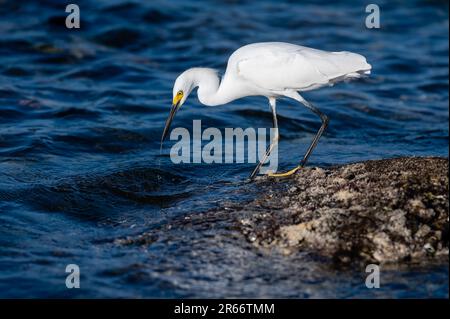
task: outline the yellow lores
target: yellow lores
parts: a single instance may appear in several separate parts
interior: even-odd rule
[[[178,91],[176,95],[173,98],[173,103],[172,103],[174,106],[178,104],[181,100],[183,97],[183,91]]]

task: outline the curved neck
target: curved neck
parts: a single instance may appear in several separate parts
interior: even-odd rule
[[[213,106],[225,104],[237,98],[229,94],[230,91],[226,89],[227,84],[226,77],[224,77],[221,83],[216,70],[208,68],[194,68],[190,70],[192,78],[193,88],[198,87],[197,95],[200,102],[205,105],[209,106]]]

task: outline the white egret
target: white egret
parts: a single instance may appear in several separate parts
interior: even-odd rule
[[[176,113],[186,100],[193,89],[198,87],[197,95],[200,102],[207,106],[223,105],[236,99],[248,96],[264,96],[268,98],[273,118],[273,126],[277,132],[263,158],[254,169],[249,178],[253,179],[270,154],[279,139],[276,109],[276,99],[280,97],[287,97],[296,100],[320,117],[322,124],[298,166],[291,170],[284,173],[271,173],[270,176],[289,176],[305,165],[329,121],[328,117],[301,96],[299,92],[312,90],[347,79],[360,77],[370,73],[371,67],[364,56],[350,52],[329,52],[292,44],[279,42],[266,42],[246,45],[238,49],[230,56],[225,73],[220,81],[216,70],[208,68],[192,68],[185,71],[176,79],[173,89],[173,101],[172,108],[166,122],[161,141],[161,144],[167,135],[172,121]]]

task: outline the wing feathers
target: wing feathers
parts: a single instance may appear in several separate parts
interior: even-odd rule
[[[239,76],[259,87],[268,90],[278,90],[293,89],[301,91],[313,89],[324,85],[331,84],[344,79],[359,77],[363,74],[370,73],[371,66],[367,63],[365,58],[361,55],[345,51],[341,52],[329,52],[298,46],[294,46],[288,47],[284,46],[276,47],[261,47],[253,49],[252,52],[248,51],[236,61],[236,66]],[[295,51],[291,48],[295,47]]]

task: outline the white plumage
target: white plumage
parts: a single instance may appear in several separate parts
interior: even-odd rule
[[[226,71],[220,82],[217,71],[209,68],[192,68],[185,71],[176,79],[173,89],[173,105],[165,126],[161,142],[166,136],[174,116],[194,88],[199,87],[197,92],[200,103],[209,106],[222,105],[239,98],[258,95],[267,97],[272,111],[273,119],[273,126],[277,129],[276,104],[276,99],[281,96],[291,98],[301,103],[321,117],[322,125],[308,149],[299,166],[286,173],[271,175],[278,176],[286,176],[294,173],[305,164],[316,145],[322,133],[328,125],[328,117],[300,96],[299,92],[307,91],[330,85],[343,80],[356,78],[370,74],[371,66],[362,55],[346,51],[338,52],[329,52],[292,44],[279,42],[267,42],[250,44],[242,47],[235,51],[229,58]],[[254,177],[278,141],[278,134],[263,158],[252,173],[251,178]]]
[[[233,53],[229,59],[225,79],[229,71],[258,87],[268,91],[281,91],[285,90],[308,91],[347,78],[359,77],[363,74],[369,74],[371,67],[362,55],[345,51],[341,52],[329,52],[286,43],[274,42],[270,43],[257,43],[244,46]]]

